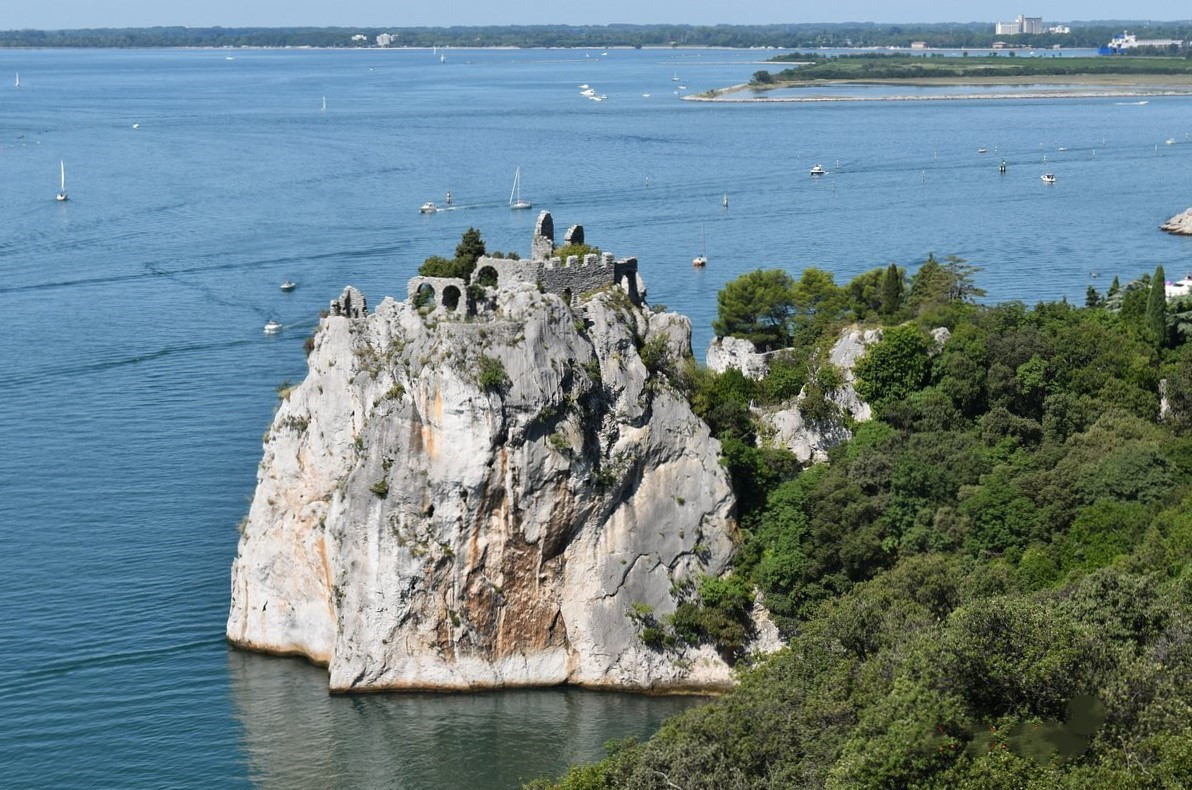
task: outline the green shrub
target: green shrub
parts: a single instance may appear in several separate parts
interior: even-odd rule
[[[478,365],[477,383],[482,391],[490,393],[500,393],[505,391],[511,383],[500,360],[486,355],[481,355]]]

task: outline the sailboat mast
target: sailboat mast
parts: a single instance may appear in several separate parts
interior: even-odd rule
[[[65,192],[65,179],[64,160],[60,160],[60,188],[62,192]]]
[[[520,202],[520,165],[515,170],[515,177],[509,201],[509,203],[512,207],[515,201],[515,195],[518,202]]]

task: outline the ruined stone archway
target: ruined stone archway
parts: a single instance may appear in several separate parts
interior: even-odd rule
[[[461,296],[461,292],[458,287],[451,285],[443,289],[441,295],[441,302],[442,306],[451,311],[455,311],[459,306]]]

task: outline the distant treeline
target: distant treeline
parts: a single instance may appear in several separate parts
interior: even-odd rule
[[[1013,51],[1000,56],[947,57],[940,55],[926,57],[872,53],[826,57],[810,53],[795,54],[773,58],[775,62],[802,62],[800,66],[784,69],[774,74],[763,70],[754,73],[753,84],[762,86],[787,82],[802,82],[810,80],[848,80],[994,77],[1023,77],[1053,75],[1179,75],[1192,74],[1192,58],[1156,57],[1141,58],[1099,57],[1014,57]]]
[[[993,22],[900,25],[868,23],[697,26],[689,25],[629,25],[577,26],[563,25],[385,28],[204,28],[170,27],[0,31],[0,47],[72,47],[95,48],[154,47],[375,47],[378,34],[389,33],[392,47],[543,47],[684,46],[808,48],[829,47],[906,47],[919,40],[931,47],[989,47],[995,39],[1009,43],[1035,46],[1098,47],[1126,28],[1143,38],[1188,39],[1192,34],[1192,23],[1122,22],[1072,23],[1072,33],[994,37]]]

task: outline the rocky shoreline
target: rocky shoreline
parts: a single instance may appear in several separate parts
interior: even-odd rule
[[[1161,230],[1176,235],[1185,235],[1192,236],[1192,208],[1189,209],[1168,219],[1165,223],[1159,226]]]

